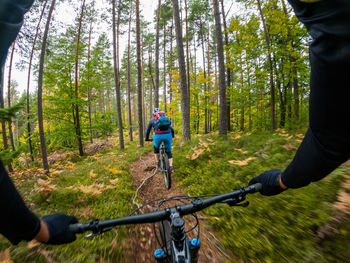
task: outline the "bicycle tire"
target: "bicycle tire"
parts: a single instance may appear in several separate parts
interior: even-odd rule
[[[158,223],[158,227],[160,235],[161,240],[161,246],[169,258],[171,255],[171,229],[170,222],[166,220],[165,220]]]
[[[165,153],[163,153],[163,165],[166,167],[163,167],[164,180],[166,188],[169,189],[171,188],[171,177],[170,166],[167,154]]]

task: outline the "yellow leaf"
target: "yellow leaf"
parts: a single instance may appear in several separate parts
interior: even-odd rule
[[[191,155],[187,155],[186,158],[192,160],[194,160],[198,158],[205,150],[206,149],[200,148],[194,148],[193,151],[194,149],[194,153]]]
[[[143,244],[144,243],[148,241],[147,240],[144,236],[142,239]]]
[[[244,160],[233,160],[227,161],[231,164],[237,165],[240,166],[244,166],[248,164],[248,162],[254,159],[256,159],[256,157],[250,157]]]
[[[90,179],[96,178],[98,175],[93,172],[93,170],[91,170],[90,173]]]

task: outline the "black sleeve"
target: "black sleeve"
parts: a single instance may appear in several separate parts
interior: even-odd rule
[[[172,139],[173,138],[175,137],[175,133],[173,128],[171,127],[170,127],[172,135]]]
[[[0,0],[0,65],[2,66],[5,62],[9,46],[10,46],[15,39],[23,23],[23,18],[24,14],[28,11],[34,1],[35,0]]]
[[[149,123],[147,127],[147,129],[145,135],[145,140],[147,141],[149,140],[149,136],[152,128],[153,126],[153,118],[152,118]]]
[[[304,186],[321,179],[331,172],[350,157],[350,86],[349,82],[350,66],[350,0],[324,0],[314,3],[303,3],[297,0],[289,0],[299,20],[304,23],[312,39],[309,50],[310,55],[311,71],[310,81],[311,81],[309,113],[309,128],[292,162],[283,173],[282,180],[287,187],[296,188]]]
[[[7,173],[1,161],[0,162],[0,209],[1,213],[0,220],[0,233],[10,240],[12,244],[16,244],[23,240],[30,241],[36,236],[40,229],[40,221],[37,216],[32,213],[26,206],[23,201],[21,197],[14,186]]]

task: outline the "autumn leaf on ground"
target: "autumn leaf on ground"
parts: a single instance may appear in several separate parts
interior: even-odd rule
[[[297,149],[298,147],[294,145],[293,145],[290,143],[285,145],[282,147],[289,151],[293,149]]]
[[[281,133],[280,135],[284,137],[289,137],[290,135],[286,133]]]
[[[233,149],[236,150],[242,153],[243,154],[248,154],[248,151],[245,151],[241,149],[235,148]]]
[[[10,254],[10,250],[8,247],[7,249],[1,252],[0,253],[0,262],[3,263],[12,263],[13,261],[11,259]]]
[[[41,243],[40,243],[34,239],[33,240],[27,243],[27,249],[31,249],[35,247],[40,246]],[[1,259],[0,262],[2,262]]]
[[[296,139],[295,142],[300,143],[302,142],[302,140]]]
[[[119,182],[119,178],[114,179],[110,180],[110,183],[113,184],[117,184]]]
[[[96,178],[98,176],[97,173],[96,175],[92,169],[90,172],[90,179]]]
[[[237,139],[241,138],[241,135],[238,134],[234,136],[233,135],[232,139]]]
[[[70,163],[64,168],[69,169],[73,169],[74,168],[74,164],[72,163]]]
[[[119,174],[123,172],[123,171],[118,170],[115,168],[110,168],[106,166],[104,166],[104,170],[105,169],[109,171],[113,174]]]
[[[296,137],[303,139],[304,137],[304,135],[302,134],[297,134]]]
[[[39,186],[36,186],[35,189],[36,191],[46,193],[50,192],[56,189],[56,186],[49,183],[52,183],[48,180],[44,180],[39,178],[37,184],[38,182]]]
[[[231,164],[237,165],[240,166],[244,166],[248,164],[248,162],[254,159],[256,159],[256,157],[250,157],[244,160],[233,160],[227,161]]]
[[[88,206],[86,207],[82,210],[81,211],[77,210],[75,210],[75,214],[79,214],[78,215],[85,218],[93,217],[96,215],[92,212],[94,211],[91,211],[91,206]]]
[[[193,151],[195,152],[191,155],[192,154],[186,155],[186,157],[187,159],[194,160],[198,158],[198,157],[206,150],[202,148],[194,148]]]

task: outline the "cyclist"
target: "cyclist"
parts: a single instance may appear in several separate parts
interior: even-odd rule
[[[262,182],[262,195],[276,195],[288,188],[299,188],[307,185],[312,182],[320,180],[330,173],[341,164],[350,158],[350,109],[349,105],[350,91],[349,77],[350,67],[350,0],[289,0],[298,18],[306,27],[312,38],[309,49],[310,56],[311,72],[310,80],[311,82],[309,112],[309,128],[292,161],[284,172],[276,169],[267,171],[252,179],[251,183]]]
[[[147,127],[145,138],[145,141],[150,141],[149,137],[152,127],[154,130],[154,134],[153,141],[156,166],[159,167],[159,148],[163,140],[165,145],[165,150],[168,156],[169,161],[170,171],[172,174],[174,171],[173,166],[172,151],[171,153],[172,147],[172,140],[174,137],[174,130],[170,125],[170,124],[163,127],[159,127],[156,122],[156,118],[158,114],[162,112],[159,108],[155,108],[153,111],[153,116],[154,116],[150,121]]]
[[[67,216],[62,214],[56,214],[45,216],[40,220],[37,216],[28,209],[9,177],[1,161],[0,162],[0,233],[6,237],[12,244],[16,244],[23,240],[29,241],[35,239],[40,242],[51,244],[61,244],[71,242],[75,240],[75,235],[68,228],[69,224],[78,222],[76,218],[71,216]],[[28,11],[34,0],[0,0],[0,69],[4,67],[9,46],[15,39],[22,25],[24,14]],[[2,85],[2,74],[0,70],[0,85]]]

